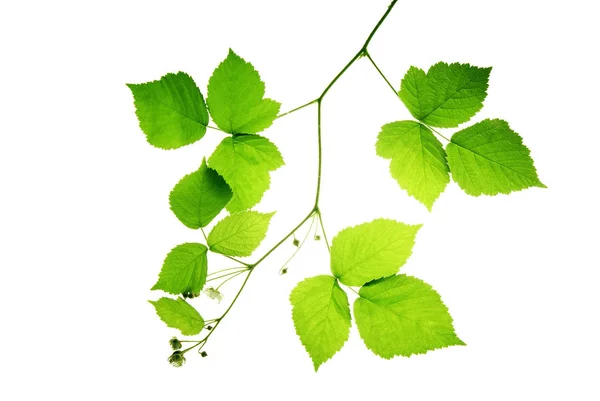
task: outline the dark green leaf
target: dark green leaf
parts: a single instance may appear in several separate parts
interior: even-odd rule
[[[453,178],[467,194],[477,196],[483,194],[488,195],[505,194],[530,187],[546,187],[538,178],[529,150],[522,142],[522,138],[510,128],[506,121],[496,119],[482,121],[453,135],[451,142],[447,145],[448,161]]]
[[[220,212],[232,198],[232,192],[225,180],[214,170],[207,167],[205,159],[198,170],[183,177],[173,189],[170,194],[169,198],[171,209],[180,221],[189,228],[196,229],[207,226]]]
[[[483,102],[487,95],[488,81],[491,68],[480,68],[464,64],[455,63],[451,64],[440,62],[431,67],[426,75],[422,69],[411,66],[402,81],[399,96],[414,117],[419,120],[431,126],[438,127],[455,127],[467,121],[477,113],[483,107]]]
[[[196,142],[204,136],[208,122],[208,114],[203,96],[191,77],[185,73],[179,72],[175,74],[169,73],[159,80],[141,84],[127,84],[133,94],[137,114],[142,131],[146,134],[148,142],[154,146],[164,149],[173,149]]]
[[[265,86],[258,73],[250,63],[245,61],[230,49],[227,57],[215,70],[209,81],[208,88],[208,105],[212,118],[221,130],[231,133],[246,133],[250,134],[257,133],[269,127],[279,112],[280,103],[269,99],[263,99],[265,91]]]
[[[183,335],[191,336],[200,333],[204,326],[204,320],[197,310],[180,297],[176,300],[164,297],[156,301],[149,301],[155,308],[158,315],[162,321],[166,323],[168,327],[179,329]]]
[[[437,292],[424,282],[416,278],[404,275],[397,275],[372,282],[361,288],[359,292],[360,297],[354,302],[354,313],[357,326],[361,337],[368,348],[381,357],[388,359],[398,355],[407,356],[424,353],[435,349],[464,344],[455,334],[451,317]]]
[[[205,245],[197,243],[184,243],[171,250],[164,261],[157,283],[153,286],[152,290],[161,290],[173,294],[181,294],[186,293],[199,294],[206,281],[207,273],[207,253],[208,249]]]

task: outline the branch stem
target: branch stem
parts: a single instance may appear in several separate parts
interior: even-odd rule
[[[367,49],[374,36],[397,2],[397,0],[393,0],[383,15],[372,30],[361,48],[332,80],[324,89],[318,98],[277,116],[279,118],[290,114],[316,103],[318,111],[317,120],[318,162],[317,183],[314,206],[306,216],[286,235],[253,264],[246,263],[231,257],[229,258],[247,267],[247,275],[237,293],[228,307],[221,317],[215,320],[215,325],[211,331],[194,345],[182,351],[184,353],[196,347],[200,346],[199,351],[201,350],[224,318],[230,311],[248,282],[250,276],[256,267],[270,255],[299,229],[312,217],[316,216],[319,220],[325,241],[329,251],[330,247],[325,231],[321,213],[319,207],[319,201],[321,186],[322,158],[322,131],[321,127],[322,111],[322,102],[326,95],[333,86],[348,69],[361,57],[366,56],[393,89],[391,85],[383,75],[370,56]],[[207,126],[209,128],[219,130],[218,128]]]
[[[394,93],[395,96],[398,97],[398,93],[396,90],[387,78],[382,72],[368,52],[365,52],[366,56],[380,75],[391,89]]]
[[[293,109],[289,111],[278,115],[276,118],[277,119],[284,116],[291,114],[302,109],[311,105],[315,103],[317,103],[318,99],[316,99]]]

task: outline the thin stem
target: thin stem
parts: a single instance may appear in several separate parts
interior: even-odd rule
[[[200,228],[202,234],[206,242],[208,243],[208,239],[206,234],[204,230],[204,228]]]
[[[235,273],[226,279],[217,286],[215,290],[217,291],[226,283],[230,280],[238,276],[244,272],[242,271],[240,271]]]
[[[345,66],[334,78],[327,86],[318,98],[319,102],[322,100],[330,89],[337,81],[352,65],[356,60],[360,58],[363,54],[364,49],[361,49]]]
[[[276,118],[277,119],[295,112],[313,104],[317,102],[318,100],[318,98],[307,103],[293,109],[289,111],[278,115]]]
[[[360,296],[360,295],[354,288],[349,286],[344,286],[349,289],[355,293]]]
[[[330,245],[327,236],[326,232],[322,218],[322,213],[321,215],[320,209],[317,213],[321,228],[325,242],[327,246],[328,251],[330,252]]]
[[[388,16],[395,4],[396,4],[397,0],[393,0],[389,6],[385,13],[378,22],[368,37],[364,44],[362,48],[366,50],[372,39],[382,24]]]
[[[442,138],[449,142],[451,142],[451,140],[446,137],[430,126],[421,121],[419,122],[428,128]]]
[[[223,132],[229,134],[231,134],[227,132],[216,127],[208,125],[206,125],[207,128],[218,131]]]
[[[219,276],[210,278],[205,281],[208,282],[220,279],[221,278],[227,277],[233,275],[241,273],[237,271],[233,271],[235,272],[230,272]],[[240,272],[243,272],[249,269],[245,269]]]
[[[367,58],[368,58],[377,71],[394,93],[396,97],[398,97],[398,93],[396,90],[379,68],[367,50],[365,53]]]
[[[227,258],[240,264],[245,266],[245,267],[249,268],[253,265],[250,264],[233,257],[226,255],[218,253],[221,255]]]
[[[229,306],[220,318],[216,322],[215,326],[213,328],[204,339],[199,342],[196,346],[201,344],[205,344],[208,340],[210,336],[214,333],[216,329],[232,308],[235,303],[239,297],[244,288],[247,283],[249,278],[252,273],[253,269],[248,269],[248,273],[236,295],[232,301]]]
[[[300,250],[309,236],[315,221],[315,217],[313,215],[313,220],[312,218],[311,224],[305,236],[293,254],[288,259],[283,265],[278,273],[282,274],[282,272],[289,263],[295,256]]]
[[[318,163],[317,182],[316,193],[315,198],[314,211],[318,211],[318,205],[319,201],[321,184],[322,166],[322,143],[321,124],[321,120],[322,110],[321,106],[322,104],[320,99],[318,102],[318,111],[317,122],[318,130],[317,128],[318,138]]]
[[[314,210],[311,210],[307,216],[293,229],[282,239],[276,244],[264,255],[255,263],[254,263],[250,269],[252,270],[257,266],[265,259],[283,243],[290,237],[311,217],[312,217],[315,212]]]
[[[223,272],[233,270],[243,270],[241,271],[248,269],[244,267],[237,266],[237,267],[228,268],[219,270],[219,271],[214,272],[207,275],[207,277],[213,276],[213,275],[222,273]]]

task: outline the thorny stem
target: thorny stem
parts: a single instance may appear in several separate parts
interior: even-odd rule
[[[319,206],[319,199],[321,187],[322,153],[322,146],[321,142],[322,136],[321,124],[322,106],[322,102],[328,92],[343,74],[361,57],[366,56],[373,62],[368,53],[367,48],[376,33],[398,0],[393,0],[384,14],[380,19],[369,35],[361,48],[326,87],[318,98],[305,104],[295,108],[276,117],[279,118],[309,106],[316,103],[318,111],[317,119],[318,159],[318,171],[315,204],[308,214],[286,235],[253,264],[250,264],[231,258],[247,267],[247,275],[237,293],[230,304],[221,317],[214,319],[215,325],[211,331],[194,345],[180,352],[184,353],[199,346],[198,352],[202,349],[210,337],[215,331],[222,321],[232,308],[246,285],[254,269],[298,230],[312,217],[316,215],[319,220],[328,249],[330,248],[326,235]],[[220,129],[208,126],[210,128],[219,130]]]

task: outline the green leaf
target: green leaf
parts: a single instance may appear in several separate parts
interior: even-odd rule
[[[207,167],[205,159],[203,159],[201,166],[198,170],[182,178],[176,185],[171,192],[169,198],[171,209],[179,220],[185,225],[190,228],[195,229],[206,226],[215,218],[231,199],[233,194],[225,180],[214,170]]]
[[[254,211],[243,211],[231,215],[218,222],[208,235],[208,244],[211,251],[230,256],[250,256],[254,250],[258,247],[266,235],[270,220],[275,213],[262,213]]]
[[[164,262],[157,282],[152,288],[152,290],[162,290],[168,293],[175,294],[191,293],[192,294],[199,294],[206,281],[207,273],[207,247],[199,243],[184,243],[173,248],[167,256]]]
[[[483,102],[487,95],[488,81],[491,68],[480,68],[464,64],[455,63],[451,64],[440,62],[431,67],[427,73],[417,67],[411,67],[402,80],[399,96],[408,109],[415,118],[429,125],[436,127],[455,127],[467,121],[477,113],[483,107]]]
[[[133,93],[136,111],[142,131],[146,134],[148,142],[153,146],[164,149],[173,149],[194,143],[204,136],[208,122],[208,114],[203,96],[191,77],[187,73],[179,72],[176,74],[170,73],[164,76],[159,80],[141,84],[127,84]]]
[[[505,194],[530,187],[546,187],[538,178],[529,150],[522,142],[522,138],[510,128],[506,121],[495,119],[493,120],[484,120],[454,134],[447,146],[448,161],[453,178],[467,194],[477,196],[483,194],[488,195]]]
[[[226,138],[218,145],[208,161],[209,166],[216,170],[225,180],[233,191],[233,197],[227,206],[227,211],[236,212],[251,208],[259,202],[270,184],[270,177],[269,172],[277,169],[283,165],[284,161],[277,147],[266,138],[256,135],[235,135]]]
[[[293,307],[292,315],[296,331],[302,343],[312,359],[315,371],[326,361],[339,351],[348,338],[351,324],[350,310],[347,295],[340,287],[336,279],[326,275],[322,275],[303,280],[295,287],[290,296],[290,301]]]
[[[279,112],[280,103],[269,99],[263,99],[265,91],[265,84],[261,80],[259,74],[250,63],[245,61],[230,49],[227,57],[214,71],[209,81],[208,88],[208,97],[207,101],[211,116],[216,124],[220,129],[229,133],[246,133],[251,134],[259,132],[269,127],[273,122]]]
[[[331,247],[331,272],[344,284],[350,286],[360,286],[370,281],[395,274],[411,255],[416,233],[422,225],[409,225],[389,219],[377,219],[371,222],[344,229],[333,239]]]
[[[396,179],[401,188],[405,189],[409,194],[421,202],[430,210],[434,202],[444,190],[449,181],[449,171],[446,159],[446,155],[441,143],[434,136],[430,129],[417,122],[411,121],[397,121],[383,126],[378,138],[376,149],[378,155],[391,160],[390,169],[392,177]]]
[[[450,314],[436,291],[431,286],[416,278],[404,275],[397,275],[372,282],[361,288],[359,292],[360,297],[354,302],[354,315],[360,335],[367,347],[377,355],[383,358],[389,359],[397,355],[408,356],[454,345],[466,345],[455,334]]]
[[[176,300],[164,297],[156,301],[149,301],[155,308],[158,315],[162,321],[166,323],[168,327],[179,329],[183,335],[189,336],[199,334],[202,330],[204,326],[204,320],[197,310],[180,297]]]

